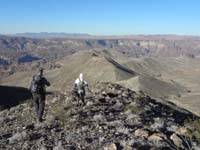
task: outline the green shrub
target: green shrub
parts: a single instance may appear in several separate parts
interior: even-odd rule
[[[188,131],[187,135],[188,137],[189,138],[193,141],[197,142],[197,144],[200,144],[200,118],[194,118],[192,119],[186,119],[184,123],[186,127],[187,126],[188,127]]]
[[[138,114],[143,110],[141,108],[131,103],[131,104],[126,105],[125,107],[125,111],[129,111],[133,114]]]
[[[67,121],[67,117],[66,112],[61,106],[55,105],[52,109],[52,110],[54,114],[58,119],[61,123],[64,128],[65,124],[66,126],[68,122]]]

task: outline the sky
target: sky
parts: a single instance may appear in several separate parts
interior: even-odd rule
[[[78,33],[86,33],[96,35],[118,35],[141,34],[169,34],[192,35],[200,35],[200,0],[1,0],[0,5],[0,34],[8,34],[28,32],[55,32]]]

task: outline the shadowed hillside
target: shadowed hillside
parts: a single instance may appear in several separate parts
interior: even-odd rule
[[[12,107],[17,105],[25,101],[26,100],[31,98],[31,94],[29,90],[25,88],[21,87],[16,87],[4,86],[0,86],[0,108],[3,109]]]

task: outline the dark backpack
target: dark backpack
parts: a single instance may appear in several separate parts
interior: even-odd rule
[[[37,93],[41,93],[43,89],[42,78],[40,75],[35,75],[32,80],[31,88],[31,92]]]

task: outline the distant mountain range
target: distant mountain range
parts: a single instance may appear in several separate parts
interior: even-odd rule
[[[67,33],[63,33],[51,32],[52,33],[45,32],[42,32],[38,33],[23,33],[9,34],[5,36],[12,36],[21,37],[36,38],[42,39],[45,38],[70,38],[75,39],[84,38],[88,38],[92,36],[88,34],[70,33],[72,34]]]
[[[56,32],[46,32],[34,33],[28,32],[26,33],[6,34],[0,34],[0,36],[24,37],[31,38],[43,39],[60,38],[77,39],[135,39],[148,40],[146,39],[155,40],[163,39],[170,40],[180,40],[189,38],[190,39],[192,38],[196,40],[196,39],[200,40],[200,36],[179,35],[171,34],[165,34],[145,35],[146,34],[133,35],[129,34],[131,35],[93,35],[85,33],[68,33],[60,32],[62,33]]]
[[[148,57],[156,57],[160,56],[167,57],[177,57],[182,55],[192,57],[200,57],[200,37],[179,36],[167,35],[155,35],[121,36],[109,36],[101,37],[84,34],[68,34],[68,39],[66,34],[63,33],[63,36],[66,35],[66,38],[61,38],[60,33],[56,34],[46,33],[46,39],[44,33],[43,38],[39,38],[40,33],[35,33],[35,38],[20,37],[16,35],[14,36],[0,36],[0,54],[2,57],[2,62],[20,62],[25,59],[25,63],[29,60],[37,60],[40,58],[51,60],[60,59],[65,56],[70,55],[78,51],[87,50],[106,51],[109,53],[112,51],[119,52],[124,55],[135,58]],[[31,36],[32,34],[26,33]],[[21,36],[24,34],[20,34]],[[49,38],[47,38],[49,34]]]

